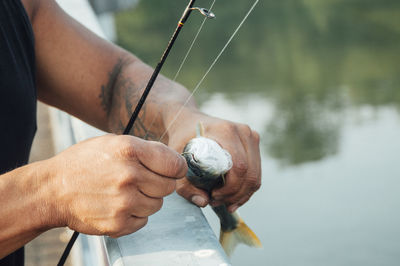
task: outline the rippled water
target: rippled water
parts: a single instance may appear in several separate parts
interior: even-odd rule
[[[400,2],[389,0],[333,0],[273,1],[261,1],[230,47],[210,74],[196,95],[203,111],[213,115],[248,124],[260,133],[263,165],[262,187],[247,204],[240,209],[241,215],[262,240],[265,249],[259,250],[240,245],[232,259],[233,265],[361,265],[398,265],[400,260],[400,122]],[[120,43],[153,65],[158,59],[187,0],[165,1],[145,0],[137,8],[118,17]],[[195,85],[252,3],[245,1],[228,2],[217,1],[214,11],[218,16],[214,22],[207,22],[198,42],[178,80],[191,90]],[[164,74],[172,77],[200,22],[200,18],[192,15],[167,63]],[[217,232],[218,224],[210,209],[205,209],[206,214]],[[207,7],[210,1],[198,2]]]

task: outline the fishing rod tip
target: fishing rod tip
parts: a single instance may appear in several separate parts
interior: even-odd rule
[[[191,9],[191,10],[195,10],[199,11],[202,15],[208,18],[212,19],[216,17],[215,14],[207,9],[204,8],[194,7],[192,8]]]

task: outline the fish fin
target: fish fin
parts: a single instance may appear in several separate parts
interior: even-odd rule
[[[199,136],[204,137],[205,135],[205,130],[202,122],[199,122],[196,127],[196,133],[197,137],[201,137]]]
[[[239,222],[237,228],[231,231],[221,231],[220,236],[220,242],[227,255],[231,256],[235,248],[239,243],[243,243],[251,247],[263,248],[261,242],[254,232],[247,226],[241,218],[239,218]]]

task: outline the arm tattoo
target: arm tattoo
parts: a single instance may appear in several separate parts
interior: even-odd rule
[[[120,58],[119,57],[118,61],[114,67],[108,75],[109,77],[107,84],[101,86],[101,91],[99,96],[103,110],[109,115],[110,113],[111,108],[113,99],[113,92],[118,76],[121,71],[123,64],[124,64],[122,59]]]
[[[111,131],[118,133],[122,133],[136,105],[140,98],[142,90],[146,84],[136,84],[133,79],[124,75],[123,71],[125,66],[129,63],[120,58],[109,74],[109,78],[107,84],[101,86],[101,91],[99,96],[101,101],[101,106],[106,113],[108,118]],[[157,140],[157,134],[146,127],[153,127],[151,124],[154,119],[147,116],[149,104],[153,105],[155,102],[150,103],[149,98],[142,108],[130,134],[146,139]]]

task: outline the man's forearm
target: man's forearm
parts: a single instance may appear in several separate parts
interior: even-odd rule
[[[113,44],[100,38],[78,23],[64,12],[54,1],[38,1],[40,4],[32,21],[35,37],[35,50],[37,69],[37,76],[38,98],[42,101],[65,111],[100,129],[117,133],[122,132],[145,87],[153,72],[153,69],[128,52]],[[158,139],[165,129],[166,116],[174,108],[182,105],[189,95],[186,89],[160,75],[159,76],[149,96],[132,133],[148,139]],[[189,102],[189,108],[194,108],[194,102]]]
[[[103,109],[107,113],[109,129],[111,132],[120,133],[123,131],[141,96],[154,70],[138,59],[130,56],[123,59],[119,59],[110,73],[108,83],[101,86],[100,98]],[[161,75],[159,75],[142,109],[131,133],[136,136],[152,140],[158,140],[165,131],[169,123],[177,112],[184,104],[190,94],[184,87],[168,79]],[[195,110],[196,106],[192,99],[185,107]],[[168,134],[162,141],[167,143],[168,139]]]
[[[50,176],[43,171],[43,166],[44,162],[39,162],[22,167],[0,176],[0,201],[1,205],[0,212],[0,259],[22,246],[26,243],[33,239],[41,233],[54,226],[49,223],[52,209],[50,206],[52,203],[47,200],[52,198],[50,186]]]

